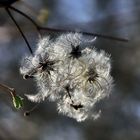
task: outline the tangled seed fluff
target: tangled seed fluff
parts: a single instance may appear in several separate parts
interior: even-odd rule
[[[54,42],[47,36],[38,43],[38,47],[35,52],[33,56],[27,56],[23,59],[22,64],[20,70],[21,74],[23,75],[25,79],[32,77],[36,80],[38,88],[38,93],[35,95],[26,95],[28,99],[34,102],[40,102],[47,98],[51,101],[57,102],[57,108],[59,113],[62,113],[72,118],[74,118],[78,121],[83,121],[89,118],[97,119],[100,115],[100,111],[96,112],[95,110],[95,106],[97,102],[106,97],[111,93],[113,80],[110,74],[111,67],[110,56],[103,51],[98,52],[93,46],[95,38],[91,40],[86,38],[80,33],[68,33],[60,35]]]

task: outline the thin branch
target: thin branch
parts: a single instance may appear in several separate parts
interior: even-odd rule
[[[16,109],[20,109],[23,105],[23,98],[18,95],[17,96],[14,88],[11,88],[6,85],[0,83],[0,89],[1,89],[9,93],[10,96],[11,94],[13,104]]]
[[[31,21],[36,28],[39,34],[40,39],[41,38],[41,34],[38,24],[31,18],[26,14],[19,10],[11,6],[9,6],[10,9],[20,14],[25,17],[30,21]]]
[[[125,38],[121,38],[107,35],[97,33],[93,33],[85,32],[80,31],[82,34],[87,35],[95,36],[99,38],[103,38],[111,40],[121,41],[124,42],[128,42],[129,40]],[[40,30],[45,30],[51,32],[76,32],[72,30],[59,29],[44,27],[39,27]]]
[[[22,31],[21,29],[12,15],[8,8],[5,8],[5,9],[10,17],[13,21],[21,34],[25,41],[29,50],[32,55],[33,53],[33,52],[29,43]]]
[[[15,89],[8,86],[4,84],[1,84],[0,82],[0,89],[2,89],[2,90],[7,92],[11,94],[13,96],[17,95],[15,93]]]
[[[36,105],[31,108],[31,109],[24,112],[24,116],[29,116],[31,113],[32,112],[40,105],[38,104],[36,104]]]
[[[76,32],[72,30],[58,29],[53,28],[43,27],[39,26],[34,20],[27,15],[21,11],[11,6],[9,6],[9,8],[15,11],[16,12],[17,12],[25,17],[32,22],[38,31],[38,32],[41,37],[41,32],[39,31],[43,30],[51,32]],[[86,35],[96,36],[100,38],[105,38],[106,39],[120,41],[124,42],[128,42],[129,40],[128,39],[116,37],[102,34],[96,33],[82,32],[80,33],[84,33],[82,34]]]

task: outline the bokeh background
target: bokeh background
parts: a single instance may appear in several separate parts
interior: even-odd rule
[[[98,104],[102,111],[101,117],[97,120],[90,120],[80,123],[76,122],[75,120],[62,115],[58,114],[56,108],[56,104],[48,101],[41,103],[29,117],[24,117],[23,112],[31,108],[36,104],[30,102],[25,99],[25,105],[24,110],[18,111],[12,106],[11,97],[6,93],[0,90],[0,140],[77,140],[140,140],[140,46],[139,48],[140,40],[140,0],[24,0],[13,5],[13,6],[22,11],[37,21],[41,25],[43,26],[61,29],[99,33],[114,36],[118,36],[124,38],[128,38],[129,42],[126,43],[102,38],[97,38],[95,46],[98,50],[102,49],[111,54],[112,60],[112,76],[114,77],[115,85],[114,89],[110,97],[102,101]],[[0,11],[0,82],[15,88],[17,93],[24,97],[24,94],[35,94],[37,91],[35,83],[33,80],[23,80],[22,76],[19,73],[20,64],[22,57],[29,53],[29,52],[23,39],[15,26],[7,14],[5,10],[1,8]],[[12,12],[14,16],[26,35],[33,49],[35,49],[38,41],[38,35],[34,26],[22,16],[14,12]],[[44,36],[50,33],[44,31],[42,33]]]

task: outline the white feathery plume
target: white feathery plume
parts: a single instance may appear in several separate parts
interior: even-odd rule
[[[38,89],[38,94],[34,95],[26,95],[29,100],[36,102],[40,102],[47,98],[51,101],[57,101],[57,107],[59,112],[77,120],[78,121],[83,121],[89,118],[97,119],[100,115],[100,111],[95,113],[95,106],[97,102],[106,97],[108,97],[111,92],[113,83],[113,79],[110,74],[111,68],[111,61],[110,56],[103,51],[97,52],[93,45],[96,39],[96,38],[92,39],[88,39],[84,37],[81,33],[69,33],[60,35],[54,42],[48,37],[44,38],[38,43],[38,47],[35,52],[33,56],[26,57],[24,58],[30,61],[23,61],[20,70],[21,74],[26,75],[30,75],[34,77],[37,83]]]

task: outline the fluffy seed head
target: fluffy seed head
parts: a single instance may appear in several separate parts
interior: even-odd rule
[[[79,121],[84,121],[85,119],[92,118],[97,119],[100,115],[100,111],[96,113],[95,109],[96,103],[108,96],[111,93],[113,80],[110,74],[111,68],[110,56],[103,51],[97,52],[94,47],[93,42],[95,42],[95,38],[91,40],[86,38],[80,33],[69,33],[60,35],[54,42],[48,36],[40,41],[33,57],[31,56],[26,56],[24,60],[30,60],[28,61],[23,61],[20,70],[21,74],[26,75],[33,76],[37,83],[38,89],[38,94],[34,95],[26,95],[30,100],[35,102],[39,102],[43,100],[48,97],[52,101],[56,101],[57,103],[58,112],[66,115]]]

